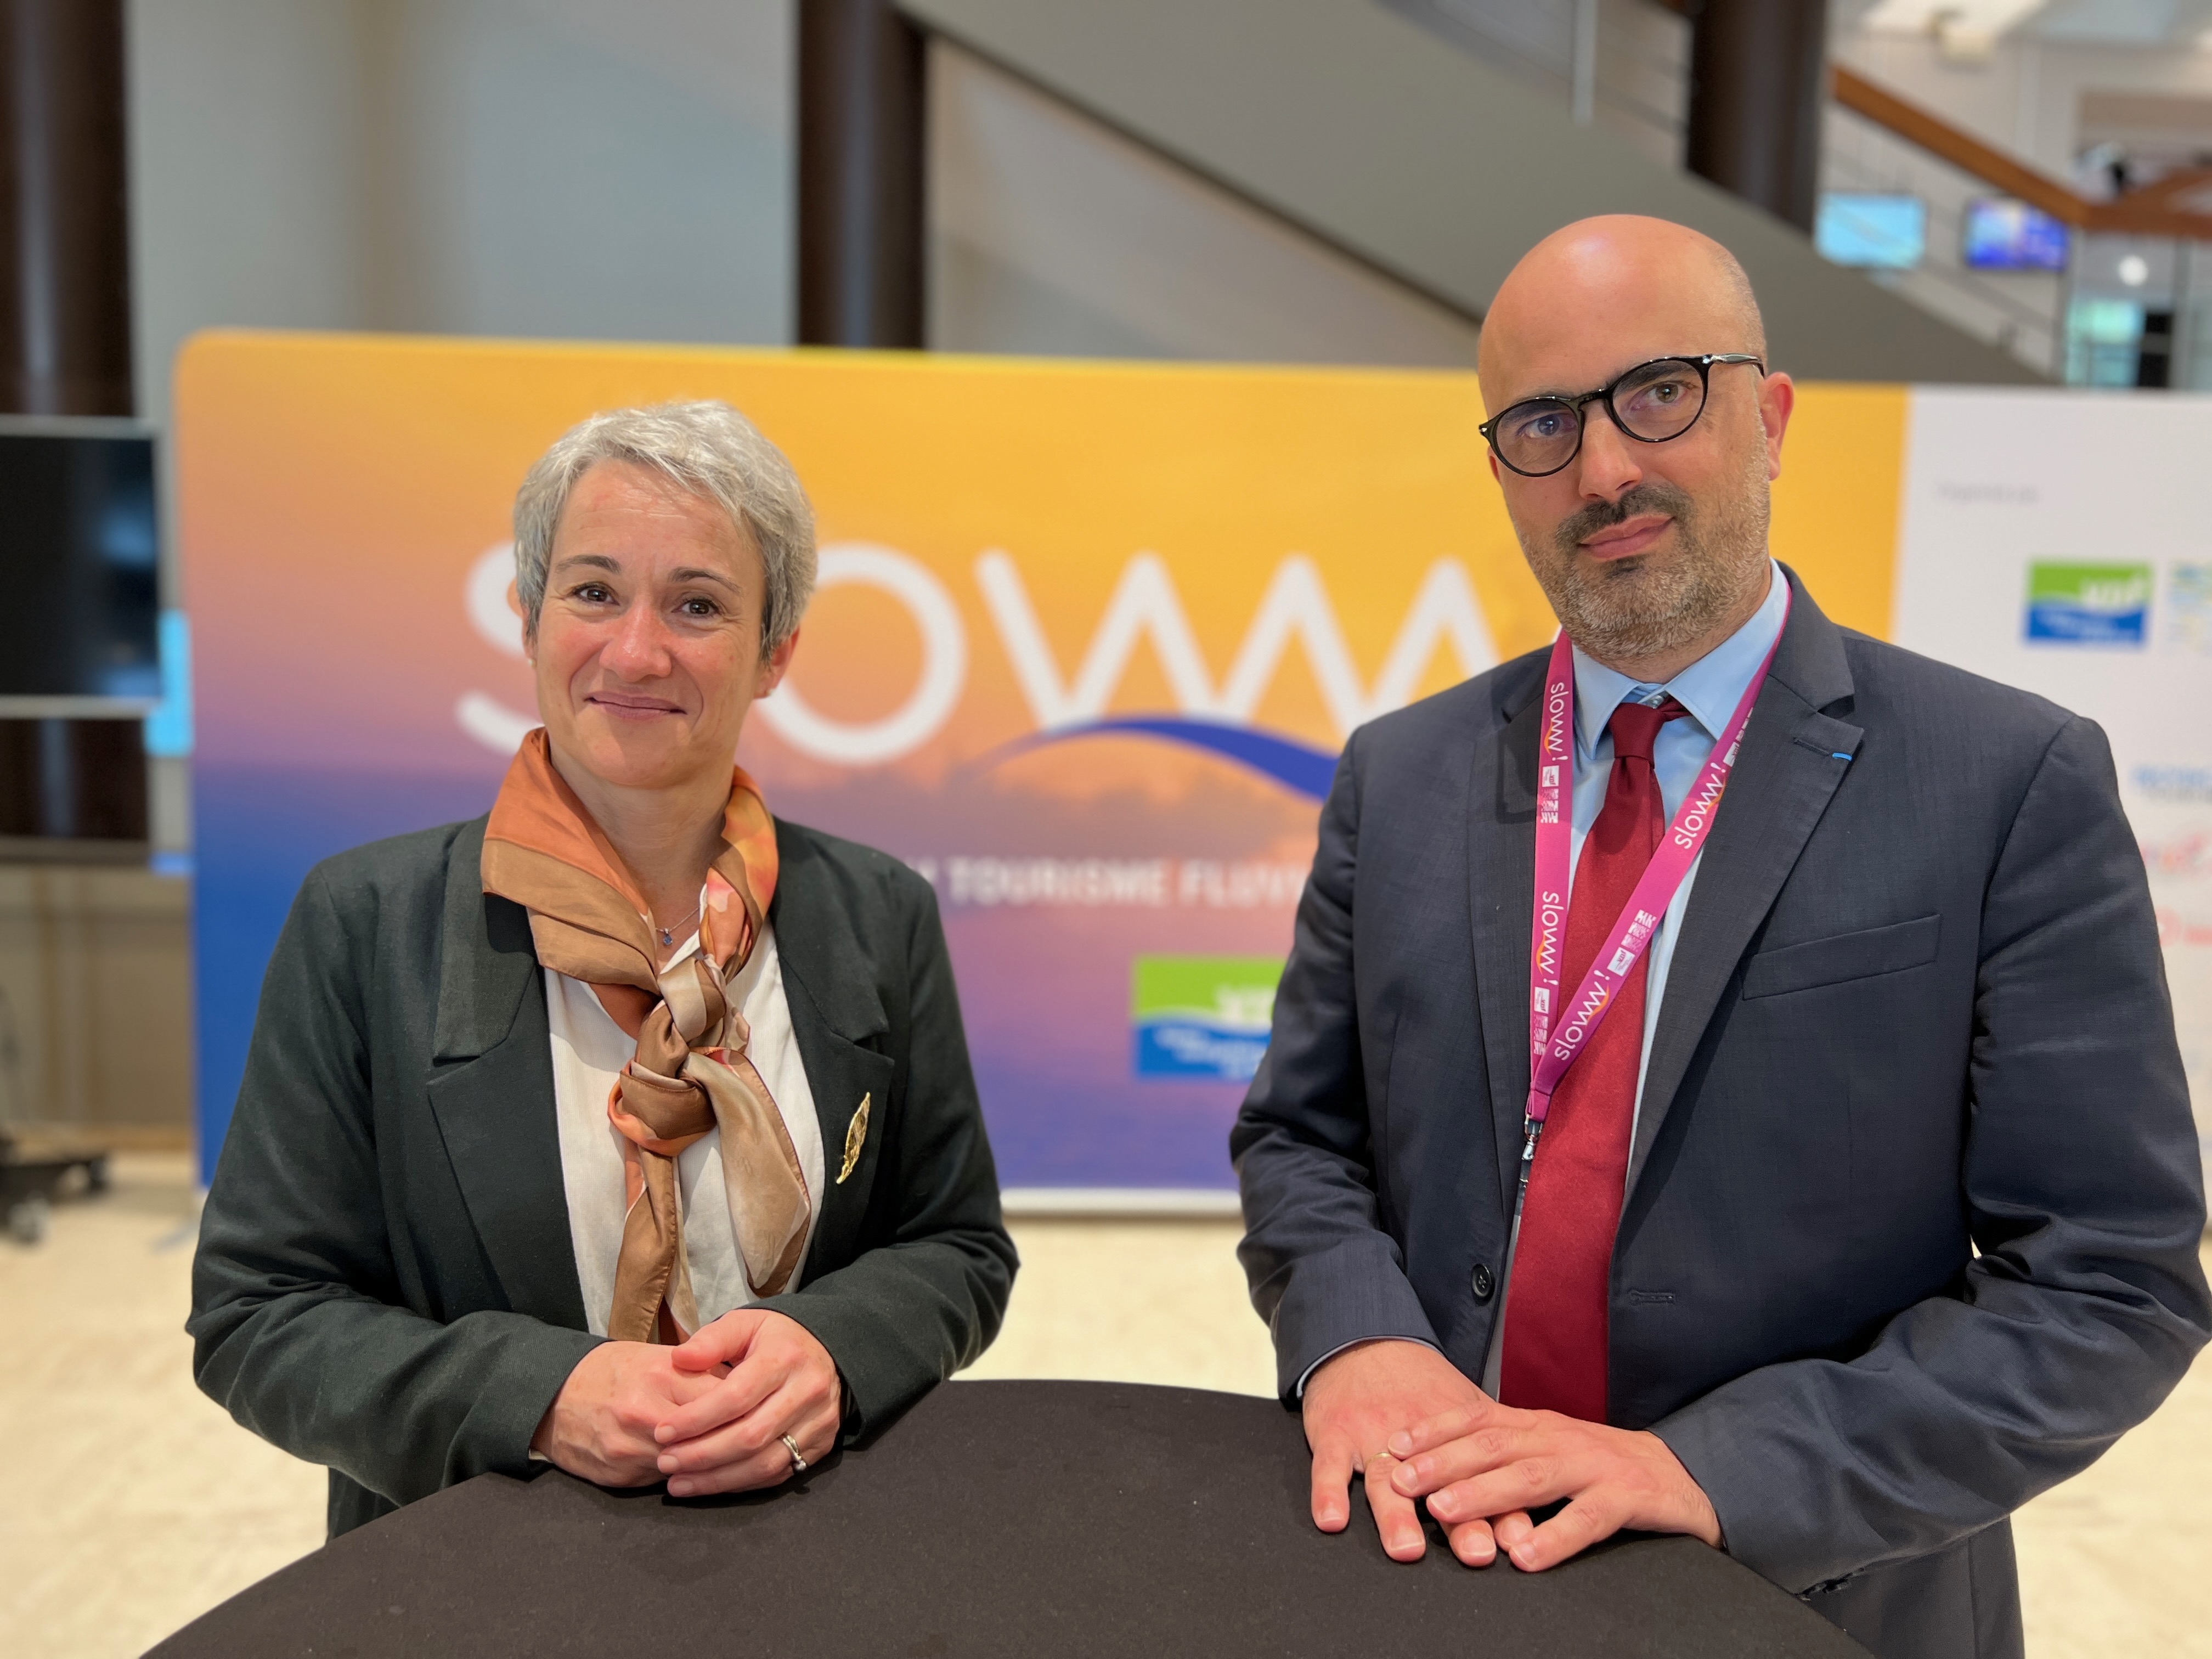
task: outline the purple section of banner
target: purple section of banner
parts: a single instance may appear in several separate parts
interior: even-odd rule
[[[197,1075],[203,1180],[211,1173],[240,1085],[268,960],[303,879],[322,859],[370,841],[471,816],[487,809],[496,786],[496,767],[483,776],[240,768],[203,759],[196,769],[195,993],[198,1008]]]

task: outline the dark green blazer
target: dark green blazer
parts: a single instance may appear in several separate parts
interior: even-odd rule
[[[480,890],[483,819],[373,843],[321,863],[306,879],[270,960],[239,1099],[204,1212],[189,1323],[198,1383],[249,1430],[331,1472],[331,1534],[487,1470],[524,1474],[534,1429],[573,1367],[592,1346],[571,1246],[558,1140],[544,984],[523,908]],[[931,888],[893,858],[779,821],[780,877],[771,910],[793,1027],[832,1171],[799,1287],[765,1304],[808,1328],[832,1354],[847,1384],[848,1440],[871,1430],[980,1353],[997,1333],[1016,1268],[969,1060],[951,967]],[[835,1180],[850,1121],[864,1097],[873,1097],[866,1140],[848,1179]]]

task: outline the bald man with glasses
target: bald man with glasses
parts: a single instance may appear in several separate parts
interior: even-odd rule
[[[1276,1006],[1273,1042],[1232,1134],[1249,1232],[1240,1251],[1313,1452],[1311,1512],[1323,1531],[1346,1528],[1355,1475],[1391,1557],[1420,1558],[1425,1508],[1462,1563],[1543,1571],[1623,1528],[1695,1535],[1790,1589],[1887,1659],[1996,1659],[2023,1650],[2008,1513],[2086,1466],[2166,1396],[2212,1329],[2200,1247],[2203,1175],[2144,872],[2100,729],[2053,705],[1838,628],[1767,549],[1768,502],[1794,401],[1789,376],[1769,370],[1756,298],[1727,251],[1679,225],[1619,216],[1570,225],[1526,255],[1498,294],[1480,343],[1492,471],[1562,630],[1557,643],[1356,732],[1339,767]]]

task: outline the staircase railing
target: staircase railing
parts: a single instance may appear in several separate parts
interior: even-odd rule
[[[1831,68],[1832,101],[1823,151],[1824,188],[1907,190],[1926,202],[1930,222],[1925,255],[1915,270],[1875,274],[1899,294],[2063,381],[2184,386],[2212,378],[2212,331],[2197,325],[2206,307],[2193,291],[2192,276],[2212,265],[2212,168],[2180,170],[2108,201],[2096,201],[1839,64]],[[1992,190],[2033,207],[2068,228],[2071,247],[2063,274],[1991,273],[1967,269],[1961,252],[1967,204]],[[2107,339],[2113,302],[2080,295],[2078,274],[2096,238],[2158,239],[2172,244],[2172,290],[2160,317],[2165,332],[2153,332],[2140,307],[2131,307],[2133,336],[2124,340]]]
[[[2183,206],[2191,194],[2212,185],[2212,168],[2194,169],[2166,177],[2108,202],[2091,201],[2063,183],[1995,149],[1928,111],[1883,88],[1840,64],[1831,69],[1832,97],[1839,105],[2001,191],[2074,228],[2087,232],[2212,240],[2212,215]]]
[[[1920,199],[1927,215],[1923,252],[1911,269],[1869,270],[1869,279],[2057,380],[2212,386],[2212,292],[2193,294],[2191,279],[2212,289],[2212,167],[2174,173],[2110,201],[2095,200],[1839,63],[1831,65],[1820,176],[1822,191],[1906,194]],[[1560,98],[1575,123],[1607,128],[1666,166],[1680,167],[1687,124],[1692,7],[1687,0],[1378,0],[1522,79]],[[2063,271],[1996,271],[1967,265],[1965,251],[1968,216],[1976,203],[1995,195],[2027,204],[2065,227],[2071,244]],[[2154,238],[2173,245],[2173,299],[2132,307],[2136,334],[2111,338],[2116,307],[2111,297],[2076,292],[2084,259],[2113,252],[2097,238]]]

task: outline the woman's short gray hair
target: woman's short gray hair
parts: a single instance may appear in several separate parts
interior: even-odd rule
[[[602,461],[623,461],[657,471],[682,489],[720,505],[755,544],[763,565],[763,649],[771,652],[795,634],[816,583],[817,560],[811,507],[793,466],[781,451],[736,410],[720,401],[693,401],[613,410],[594,414],[559,438],[530,470],[517,493],[514,512],[516,585],[528,634],[534,635],[543,604],[554,536],[571,490],[587,469]]]

